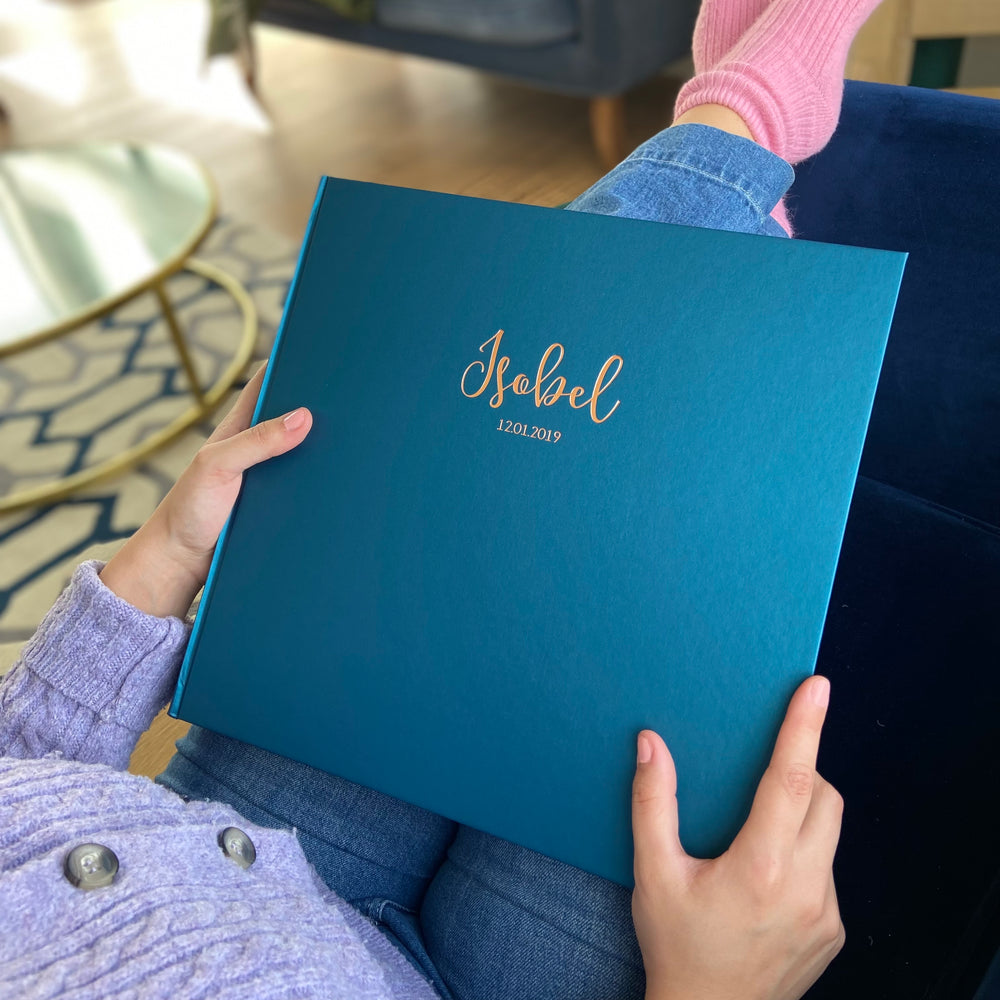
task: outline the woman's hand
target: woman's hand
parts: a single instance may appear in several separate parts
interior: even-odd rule
[[[637,770],[633,788],[633,819],[636,887],[633,897],[633,918],[646,969],[648,1000],[797,1000],[815,982],[843,945],[844,939],[832,874],[832,864],[839,837],[843,804],[839,793],[815,771],[820,734],[829,698],[829,681],[817,675],[806,680],[792,696],[769,766],[760,782],[748,819],[726,853],[713,861],[689,857],[679,842],[675,768],[665,743],[651,731],[640,732]]]
[[[286,415],[249,426],[266,368],[262,365],[242,392],[234,406],[205,443],[149,519],[100,572],[104,585],[138,608],[156,616],[185,615],[199,589],[204,585],[217,540],[235,502],[245,469],[295,448],[304,440],[313,423],[309,411],[301,407]]]

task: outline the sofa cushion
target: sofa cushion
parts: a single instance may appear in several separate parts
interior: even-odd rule
[[[573,38],[578,33],[578,18],[573,0],[376,0],[376,24],[397,30],[428,33],[467,41],[516,46],[534,46],[552,44]]]
[[[802,238],[910,252],[873,411],[860,472],[948,508],[1000,526],[1000,202],[996,195],[996,167],[1000,160],[1000,101],[911,88],[848,82],[841,121],[833,140],[816,158],[799,166],[789,200],[794,222]]]
[[[1000,588],[1000,531],[863,477],[855,491],[816,670],[832,678],[832,699],[819,762],[820,772],[840,790],[845,800],[843,830],[834,873],[848,941],[843,952],[809,994],[810,1000],[838,1000],[853,993],[890,1000],[970,997],[957,985],[964,976],[977,983],[997,945],[989,927],[1000,911],[1000,862],[996,850],[996,790],[1000,785],[1000,729],[996,726],[1000,698],[1000,636],[995,609]]]

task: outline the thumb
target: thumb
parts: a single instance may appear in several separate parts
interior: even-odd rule
[[[228,438],[207,444],[203,449],[208,466],[214,474],[222,478],[228,478],[240,474],[254,465],[287,452],[302,442],[312,427],[312,415],[308,409],[301,407],[282,416],[258,423]]]
[[[676,770],[672,757],[663,740],[656,733],[644,729],[637,738],[637,764],[632,793],[632,820],[634,848],[635,878],[638,886],[648,879],[661,878],[664,874],[679,873],[687,857],[679,838],[679,820],[676,794],[677,786]]]

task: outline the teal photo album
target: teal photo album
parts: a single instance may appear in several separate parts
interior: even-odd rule
[[[648,726],[664,736],[677,762],[682,841],[692,855],[722,852],[745,818],[791,691],[812,672],[905,255],[578,213],[326,178],[320,186],[254,418],[263,420],[306,405],[314,428],[300,448],[251,470],[217,549],[170,713],[177,717],[315,766],[629,886],[632,879],[630,796],[637,731]]]

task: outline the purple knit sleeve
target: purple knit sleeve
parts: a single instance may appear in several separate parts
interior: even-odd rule
[[[176,618],[158,618],[141,612],[110,591],[97,576],[104,564],[94,561],[82,563],[0,686],[0,755],[19,758],[39,758],[52,753],[87,763],[104,763],[124,770],[137,740],[171,695],[191,626]]]

